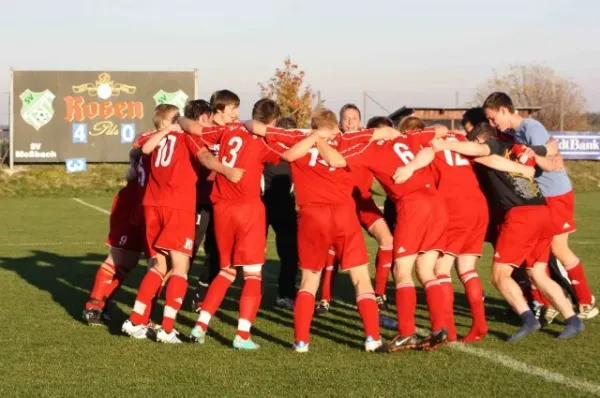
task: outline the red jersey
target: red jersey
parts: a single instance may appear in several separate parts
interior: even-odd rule
[[[151,154],[150,161],[150,173],[142,204],[148,206],[160,206],[184,211],[195,212],[196,204],[196,190],[197,174],[196,167],[197,155],[203,145],[200,139],[192,135],[179,132],[171,132],[163,138]],[[150,137],[140,139],[140,147]]]
[[[245,170],[242,179],[237,183],[230,182],[224,175],[217,173],[211,195],[211,200],[215,203],[220,200],[231,200],[260,199],[261,193],[261,179],[265,163],[279,164],[280,155],[267,145],[263,139],[251,133],[241,123],[233,123],[225,126],[217,126],[203,130],[201,138],[206,145],[219,145],[218,160],[226,166],[240,168]]]
[[[465,198],[478,197],[482,195],[478,180],[473,169],[471,160],[457,153],[448,150],[444,150],[437,153],[431,165],[432,171],[434,175],[437,189],[444,198],[453,198],[458,196]],[[444,139],[450,141],[456,141],[463,142],[468,141],[464,135],[449,132]],[[435,136],[435,132],[431,132],[426,130],[417,133],[424,135],[430,142]]]
[[[368,199],[372,197],[371,189],[373,184],[374,178],[372,173],[366,168],[361,167],[350,170],[356,185],[353,191],[353,197],[360,199]],[[355,131],[343,133],[340,140],[341,143],[352,142],[352,137],[354,137],[358,134],[371,136],[375,130],[371,129],[364,129]]]
[[[362,133],[346,138],[345,149],[340,152],[345,158],[349,168],[360,167],[369,169],[384,188],[388,196],[394,201],[408,194],[421,189],[435,189],[434,176],[429,168],[423,168],[416,171],[409,180],[401,184],[395,184],[392,178],[397,168],[407,165],[422,148],[429,145],[430,140],[426,134],[412,134],[405,136],[401,136],[393,140],[387,141],[383,140],[370,142],[371,133],[367,134]]]
[[[306,155],[290,163],[291,172],[298,205],[315,204],[341,204],[353,202],[352,191],[355,185],[355,181],[348,169],[339,169],[331,168],[320,156],[317,148],[313,147]],[[267,143],[280,152],[284,151],[307,136],[300,130],[290,130],[268,127],[266,137]],[[339,149],[342,140],[338,137],[329,144]]]

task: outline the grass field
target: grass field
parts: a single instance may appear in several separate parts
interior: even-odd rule
[[[362,351],[362,332],[358,316],[352,308],[353,294],[347,275],[339,278],[334,293],[348,304],[333,304],[330,314],[313,322],[311,353],[301,356],[290,351],[293,334],[291,312],[275,308],[275,284],[278,268],[271,235],[265,278],[265,297],[254,330],[255,340],[263,345],[259,352],[236,352],[229,346],[235,333],[239,284],[233,286],[221,310],[213,320],[211,336],[203,346],[189,344],[167,346],[147,341],[136,341],[120,334],[120,325],[129,313],[145,267],[139,266],[116,297],[118,306],[112,314],[114,324],[109,328],[92,328],[80,323],[80,315],[98,266],[107,253],[103,242],[107,232],[108,216],[99,210],[87,207],[69,198],[16,198],[0,200],[0,342],[0,396],[73,396],[142,396],[349,397],[522,397],[579,397],[600,395],[600,319],[590,321],[584,334],[574,341],[558,341],[553,339],[562,327],[562,320],[517,345],[504,343],[506,336],[516,330],[517,321],[489,283],[490,256],[489,247],[479,268],[487,295],[486,304],[491,334],[479,345],[447,345],[432,353],[367,354]],[[572,246],[586,265],[590,285],[600,296],[600,272],[598,268],[600,221],[600,193],[583,193],[577,195],[577,219],[580,229],[572,238]],[[464,334],[469,327],[468,308],[462,288],[454,275],[457,288],[456,308],[459,333]],[[196,319],[186,302],[178,320],[178,329],[187,335]],[[102,209],[110,209],[111,196],[80,198]],[[419,327],[428,328],[423,296],[420,291],[418,318]],[[368,239],[370,254],[374,255],[375,243]],[[394,331],[384,330],[384,339],[393,337]]]

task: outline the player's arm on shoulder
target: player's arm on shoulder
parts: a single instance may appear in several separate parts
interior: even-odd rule
[[[210,170],[223,175],[230,181],[236,183],[240,181],[244,173],[244,169],[236,168],[232,168],[224,165],[214,156],[210,152],[206,147],[201,147],[197,154],[197,157],[200,163],[206,168]]]
[[[402,183],[406,181],[418,170],[428,166],[435,158],[435,153],[433,149],[428,147],[421,149],[409,163],[402,167],[399,167],[395,172],[393,176],[394,182],[397,184]]]
[[[181,128],[179,124],[174,124],[160,130],[152,135],[148,140],[146,140],[141,149],[142,153],[147,155],[152,153],[161,140],[167,136],[170,132],[177,131],[181,131]]]
[[[559,150],[558,141],[553,137],[551,135],[548,141],[545,145],[545,146],[547,150],[547,156],[551,156],[559,154]]]
[[[343,156],[323,139],[319,138],[316,142],[317,147],[320,155],[327,164],[334,168],[343,168],[347,166],[347,162]]]
[[[524,175],[528,178],[532,179],[535,173],[535,168],[516,162],[495,154],[493,155],[475,158],[474,161],[483,165],[489,168],[510,173],[515,173]]]
[[[201,135],[203,132],[203,125],[198,122],[188,118],[184,117],[179,117],[178,122],[182,129],[186,132],[196,135]]]
[[[370,141],[388,140],[392,140],[402,135],[401,132],[394,128],[390,127],[382,127],[378,128],[375,128],[371,137]]]
[[[267,132],[267,125],[261,122],[254,120],[249,120],[242,123],[245,127],[247,130],[256,135],[260,136],[265,137]]]
[[[443,150],[448,150],[456,152],[463,155],[475,157],[486,156],[495,153],[495,140],[491,140],[485,143],[451,141],[439,139],[431,140],[431,146],[436,153]],[[487,143],[491,142],[491,144]]]
[[[310,134],[287,149],[280,157],[286,161],[292,162],[306,155],[311,148],[315,145],[317,141],[320,137],[319,132],[315,131]]]

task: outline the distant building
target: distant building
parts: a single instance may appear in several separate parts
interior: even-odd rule
[[[389,115],[389,117],[394,123],[396,126],[405,116],[416,116],[423,120],[426,125],[437,124],[441,124],[446,126],[451,129],[462,129],[461,119],[464,113],[469,107],[460,108],[456,107],[452,108],[422,107],[409,107],[403,106]],[[522,117],[529,117],[534,113],[540,110],[542,107],[521,107],[516,109]]]

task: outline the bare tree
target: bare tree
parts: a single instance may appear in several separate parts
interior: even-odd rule
[[[522,66],[513,64],[506,75],[501,75],[494,69],[494,76],[478,88],[474,100],[475,104],[480,105],[490,93],[497,91],[505,92],[511,97],[516,107],[538,106],[542,108],[539,112],[535,113],[533,117],[543,123],[548,130],[559,130],[561,126],[561,113],[563,120],[563,131],[584,131],[589,129],[589,122],[584,113],[587,103],[580,86],[576,83],[557,75],[550,67],[539,65]]]

